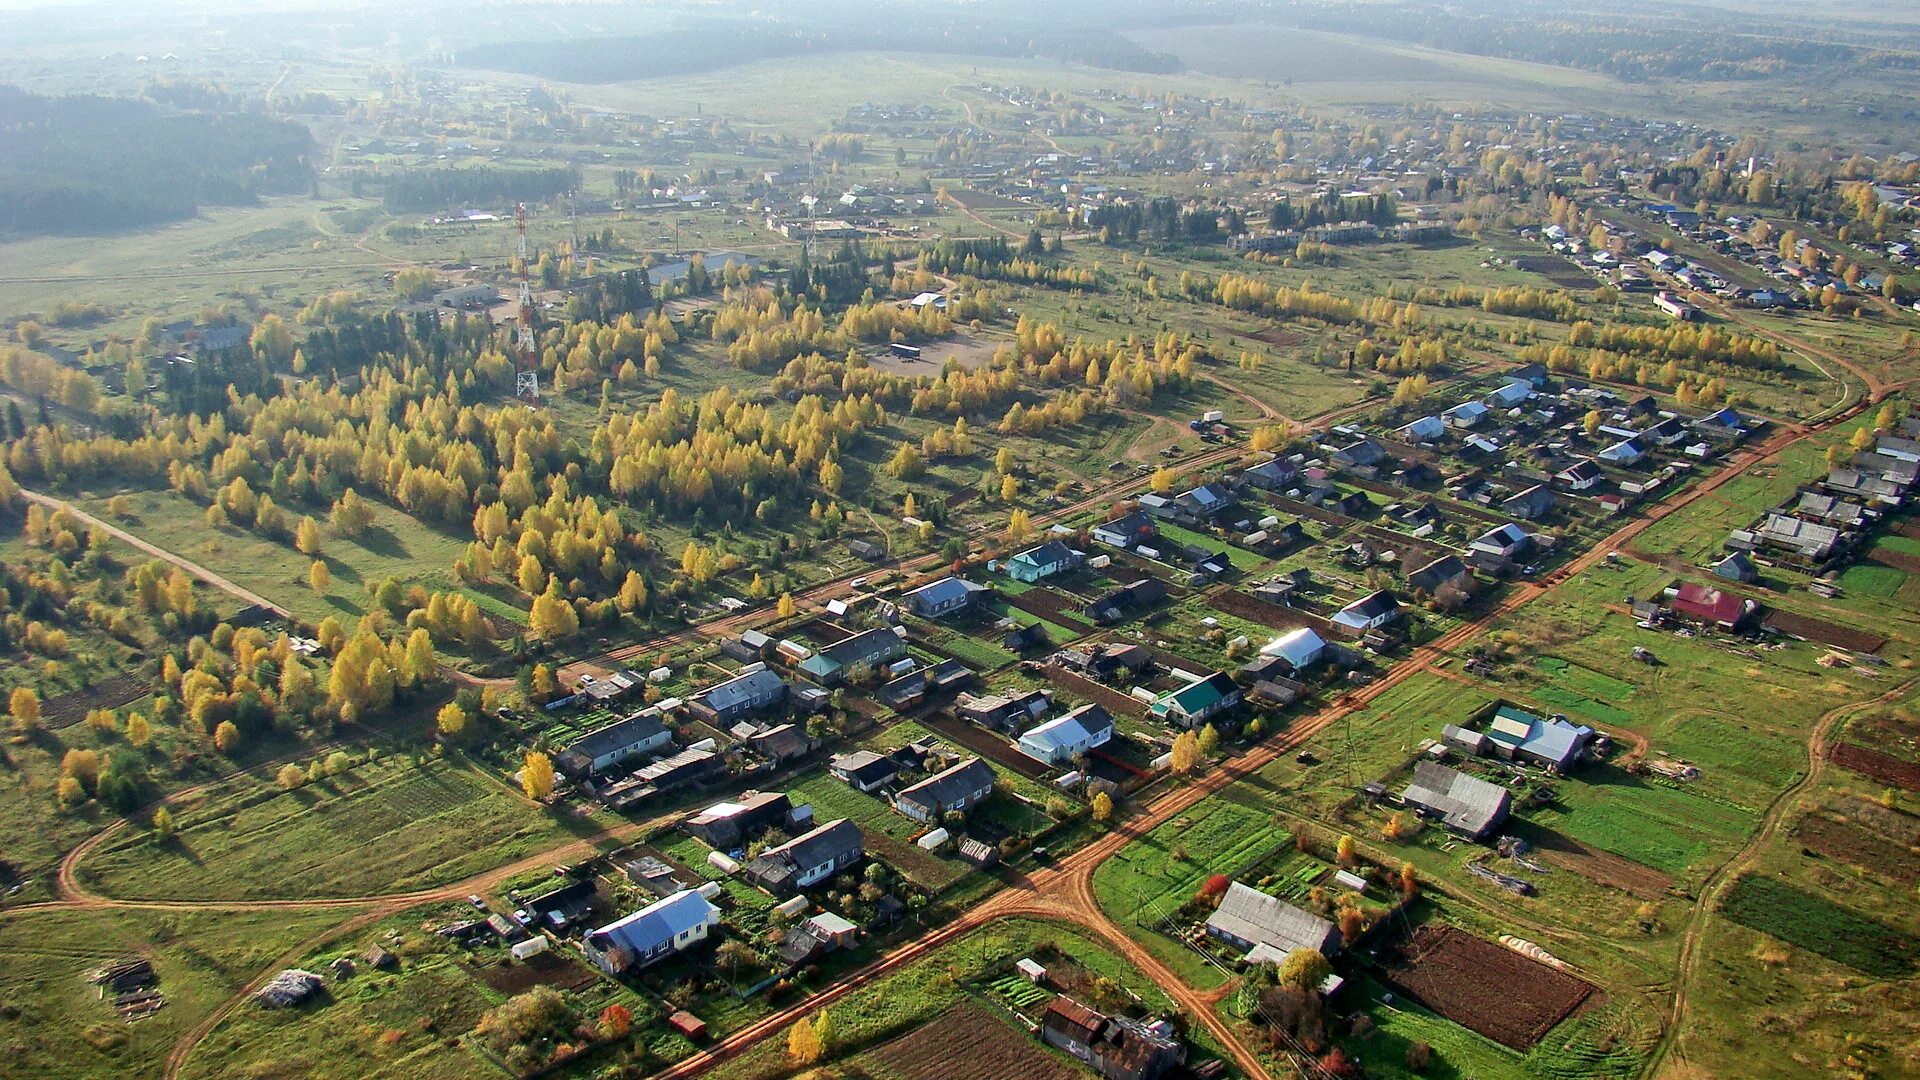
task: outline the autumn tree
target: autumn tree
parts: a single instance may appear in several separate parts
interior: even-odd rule
[[[308,577],[309,587],[317,594],[324,594],[328,591],[331,581],[330,571],[326,561],[319,559],[314,559],[310,566]]]
[[[784,619],[793,617],[797,610],[796,604],[791,594],[782,592],[776,606],[776,613],[778,617]]]
[[[631,1014],[629,1009],[617,1002],[607,1006],[599,1015],[596,1024],[600,1037],[606,1040],[618,1040],[627,1037],[631,1027]]]
[[[302,517],[295,531],[295,549],[310,557],[317,558],[322,550],[322,538],[319,524],[311,515]]]
[[[1104,823],[1112,819],[1115,808],[1114,803],[1110,795],[1104,791],[1096,791],[1091,800],[1091,813],[1094,821]]]
[[[1185,731],[1176,737],[1172,745],[1170,769],[1175,776],[1187,776],[1193,772],[1198,763],[1200,754],[1197,736],[1191,731]]]
[[[1303,991],[1316,990],[1332,972],[1331,964],[1318,949],[1303,947],[1288,952],[1278,966],[1277,979],[1281,986]]]
[[[813,1024],[803,1017],[790,1026],[787,1044],[787,1054],[796,1065],[810,1066],[819,1062],[824,1056],[824,1049],[816,1035]]]
[[[436,727],[441,736],[450,739],[458,738],[466,730],[469,720],[466,710],[456,701],[450,701],[440,709],[436,715]]]
[[[151,741],[151,731],[148,719],[143,714],[135,712],[129,715],[126,724],[125,738],[128,744],[136,748],[144,748]]]
[[[1197,749],[1203,757],[1212,758],[1219,748],[1220,736],[1216,728],[1211,724],[1206,724],[1200,731],[1197,737]]]
[[[277,782],[284,790],[293,790],[304,785],[307,778],[306,770],[297,764],[287,763],[278,770],[276,777]]]
[[[1336,857],[1340,865],[1347,867],[1354,865],[1357,855],[1357,845],[1352,835],[1342,835],[1339,839],[1336,846]]]
[[[155,810],[151,819],[151,826],[155,839],[163,842],[172,838],[175,828],[174,819],[167,807],[163,806]]]
[[[40,697],[36,690],[25,686],[13,688],[8,698],[9,712],[15,733],[24,733],[38,728],[41,716]]]
[[[230,720],[219,722],[214,732],[214,742],[216,749],[223,753],[229,753],[238,747],[242,740],[241,729]]]
[[[535,800],[543,800],[552,794],[555,782],[555,775],[551,758],[545,753],[533,751],[526,754],[521,775],[522,788],[528,797]]]
[[[375,519],[374,509],[349,486],[333,505],[330,520],[336,531],[345,536],[357,537],[371,527]]]

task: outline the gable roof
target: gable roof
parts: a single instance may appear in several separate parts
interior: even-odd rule
[[[1191,716],[1217,705],[1238,689],[1230,677],[1220,672],[1215,672],[1163,697],[1151,707],[1154,712],[1164,714],[1176,708],[1183,714]]]
[[[1673,605],[1676,610],[1693,617],[1706,619],[1725,626],[1736,626],[1752,610],[1750,601],[1736,594],[1727,592],[1694,582],[1687,582],[1679,585]]]
[[[1338,930],[1331,922],[1239,882],[1233,882],[1207,923],[1208,927],[1243,941],[1247,941],[1282,955],[1304,947],[1324,952],[1338,944]]]
[[[819,826],[781,845],[765,850],[759,860],[774,860],[804,871],[863,851],[863,837],[858,827],[848,819],[840,818]]]
[[[563,753],[574,754],[590,759],[618,751],[636,743],[647,741],[665,733],[667,729],[656,716],[638,713],[590,731],[567,745]]]
[[[1431,594],[1446,584],[1471,573],[1464,561],[1454,554],[1448,554],[1437,558],[1407,575],[1407,583],[1410,588]]]
[[[1260,649],[1262,655],[1283,659],[1295,669],[1308,666],[1318,659],[1327,647],[1326,641],[1312,627],[1299,627],[1283,634]]]
[[[1095,702],[1041,724],[1020,736],[1018,743],[1023,751],[1040,751],[1043,756],[1062,748],[1085,746],[1099,739],[1104,732],[1110,734],[1113,728],[1113,716],[1103,707]]]
[[[1413,779],[1403,794],[1403,799],[1440,813],[1447,824],[1468,834],[1478,836],[1496,824],[1506,813],[1510,805],[1510,794],[1499,786],[1436,763],[1423,761],[1416,764]]]
[[[784,680],[772,669],[762,668],[715,685],[695,695],[695,700],[703,701],[707,707],[717,712],[723,712],[750,702],[784,687]]]
[[[645,955],[672,941],[682,933],[710,922],[718,916],[718,909],[697,891],[687,890],[664,897],[616,921],[591,932],[590,938],[597,948],[622,947],[637,955]]]
[[[991,767],[978,757],[971,757],[901,791],[896,795],[896,802],[910,802],[919,806],[938,811],[952,806],[963,798],[993,784],[995,775]]]
[[[987,591],[986,587],[956,576],[950,575],[910,591],[904,595],[903,600],[933,607],[938,607],[970,599],[974,593]]]
[[[1072,561],[1077,553],[1062,541],[1052,540],[1012,556],[1013,560],[1040,567],[1044,567]]]

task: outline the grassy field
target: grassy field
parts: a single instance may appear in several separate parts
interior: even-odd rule
[[[164,1060],[178,1038],[276,958],[300,942],[353,913],[336,909],[322,912],[131,912],[51,910],[12,915],[0,921],[0,950],[8,959],[0,968],[0,1045],[7,1046],[9,1075],[61,1078],[158,1075]],[[150,959],[167,1005],[151,1017],[128,1025],[83,977],[85,972],[133,955]]]
[[[332,615],[348,625],[374,605],[366,584],[394,576],[404,584],[420,583],[437,590],[456,587],[450,567],[464,551],[466,540],[418,520],[383,502],[366,500],[375,513],[374,524],[360,539],[326,536],[322,553],[333,577],[326,595],[314,594],[308,584],[309,559],[285,543],[274,542],[254,532],[232,527],[216,529],[205,524],[204,507],[168,490],[131,492],[132,516],[118,523],[122,528],[227,577],[239,585],[274,601],[312,624]],[[104,504],[112,492],[98,492],[75,501],[85,509],[111,521]],[[289,506],[290,519],[298,521],[298,513]],[[498,614],[498,604],[485,605]]]
[[[327,998],[317,1005],[287,1010],[237,1009],[197,1048],[181,1074],[187,1078],[376,1077],[415,1080],[455,1080],[493,1071],[492,1062],[465,1038],[485,1011],[507,998],[506,985],[490,983],[527,969],[508,963],[503,945],[468,951],[427,931],[426,927],[461,915],[458,908],[419,909],[331,939],[295,961],[299,967],[323,973],[337,957],[356,960],[369,945],[379,944],[398,957],[398,968],[385,972],[362,966],[351,977],[331,979]],[[688,1053],[687,1043],[667,1034],[657,1009],[644,1000],[592,975],[576,958],[553,965],[547,978],[570,987],[564,994],[576,1012],[589,1016],[616,999],[631,1009],[635,1040],[673,1039],[676,1055]]]
[[[566,828],[492,779],[449,762],[390,757],[357,766],[350,772],[288,792],[269,780],[248,776],[222,784],[175,810],[177,834],[171,843],[157,845],[144,830],[132,830],[105,843],[80,870],[90,886],[109,895],[173,899],[222,899],[333,897],[403,891],[454,881],[568,839]]]

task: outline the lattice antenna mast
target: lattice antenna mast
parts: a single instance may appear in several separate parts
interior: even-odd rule
[[[519,263],[519,323],[516,345],[517,358],[516,395],[533,405],[539,403],[538,355],[534,332],[535,309],[531,291],[530,258],[526,226],[527,216],[525,203],[519,203],[516,208],[517,252]]]

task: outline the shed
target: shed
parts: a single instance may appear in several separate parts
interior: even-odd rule
[[[669,1026],[684,1036],[693,1040],[705,1039],[708,1030],[705,1022],[693,1014],[684,1010],[677,1010],[668,1017]]]
[[[546,952],[550,946],[550,940],[543,936],[531,937],[512,946],[511,951],[514,958],[523,961]]]
[[[1014,965],[1017,971],[1031,982],[1037,984],[1044,983],[1048,976],[1047,968],[1031,958],[1023,958]]]

